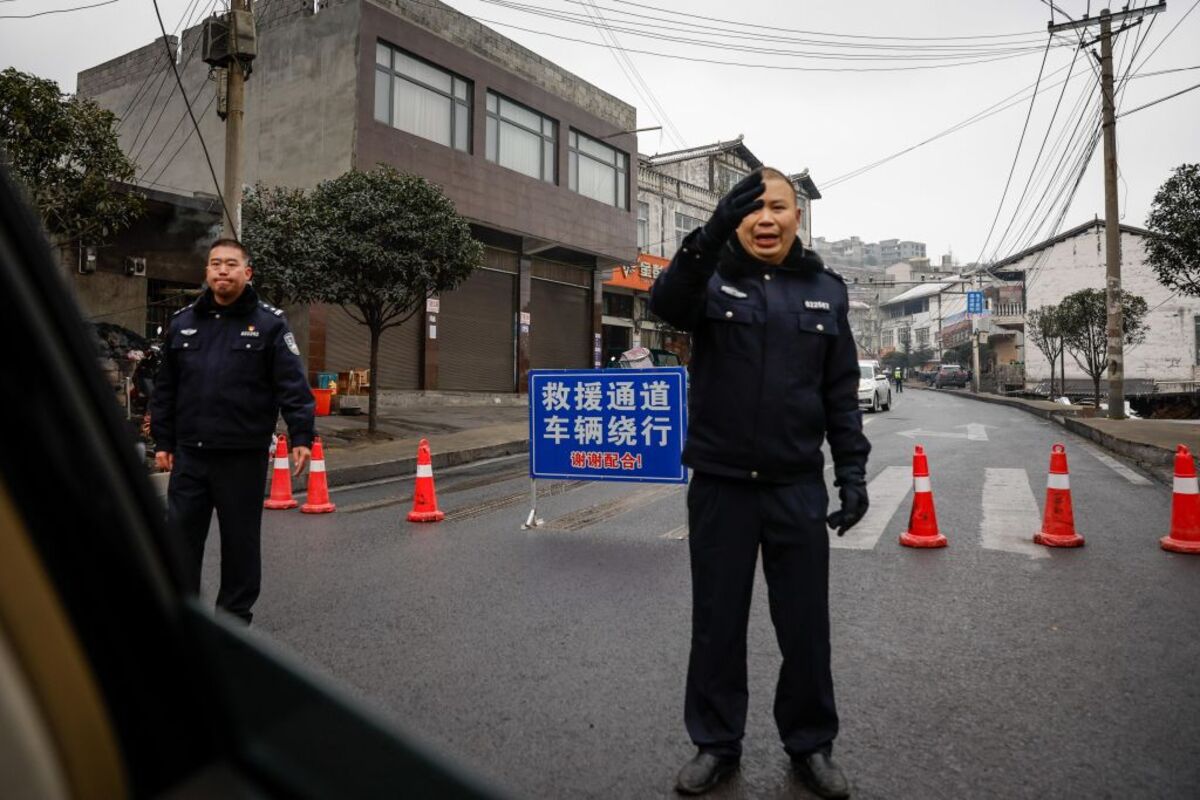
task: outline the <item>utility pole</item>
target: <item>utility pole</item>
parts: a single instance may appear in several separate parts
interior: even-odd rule
[[[1080,20],[1048,25],[1050,34],[1097,25],[1101,28],[1099,38],[1088,43],[1080,42],[1080,48],[1100,43],[1100,51],[1105,202],[1107,340],[1109,387],[1108,415],[1110,419],[1125,419],[1122,309],[1120,299],[1121,279],[1120,229],[1117,188],[1117,171],[1115,101],[1113,81],[1112,40],[1114,36],[1141,22],[1144,16],[1166,10],[1166,1],[1162,0],[1154,6],[1111,13],[1109,9],[1102,10],[1097,18],[1084,17]],[[1112,31],[1112,23],[1131,20],[1116,31]]]
[[[971,329],[972,353],[972,370],[971,391],[976,394],[980,391],[980,359],[979,346],[980,332],[972,324]],[[977,272],[977,285],[982,292],[982,274]]]
[[[206,20],[204,32],[204,61],[221,71],[225,82],[222,106],[218,108],[218,114],[225,122],[225,154],[223,196],[227,212],[223,225],[222,236],[237,239],[240,233],[243,177],[243,162],[242,147],[245,104],[245,83],[251,72],[251,64],[257,53],[257,42],[253,10],[253,0],[230,0],[230,10],[224,15],[214,16]]]

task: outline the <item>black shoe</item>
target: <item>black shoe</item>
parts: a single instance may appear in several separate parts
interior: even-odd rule
[[[804,784],[817,795],[828,800],[842,800],[850,796],[849,784],[841,768],[832,760],[831,756],[822,750],[792,758],[795,769]]]
[[[740,760],[736,757],[720,756],[706,752],[700,752],[684,765],[677,776],[676,792],[686,795],[699,795],[709,791],[725,780],[737,770]]]

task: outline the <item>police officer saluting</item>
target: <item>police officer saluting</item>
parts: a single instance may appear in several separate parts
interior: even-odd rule
[[[857,404],[857,353],[848,322],[848,295],[843,280],[797,239],[800,215],[793,186],[783,173],[763,167],[738,183],[719,203],[709,222],[689,235],[651,290],[651,310],[674,327],[693,332],[689,431],[682,461],[694,470],[687,498],[693,598],[692,638],[685,697],[685,725],[699,752],[678,773],[677,792],[700,795],[738,769],[747,707],[746,635],[756,561],[761,546],[771,614],[783,657],[773,709],[780,736],[800,778],[822,798],[849,797],[849,783],[830,755],[838,729],[830,662],[828,597],[829,525],[842,534],[861,519],[868,507],[864,473],[869,449]],[[829,439],[842,508],[828,516],[821,444]]]
[[[245,248],[234,239],[219,239],[211,245],[206,268],[206,288],[199,299],[175,314],[167,330],[165,353],[150,404],[152,435],[156,444],[156,465],[171,473],[168,492],[168,516],[171,532],[181,538],[189,590],[199,593],[205,543],[214,507],[217,513],[221,540],[221,579],[216,605],[249,624],[260,587],[261,569],[260,533],[268,450],[280,410],[288,426],[296,475],[308,465],[314,433],[314,402],[294,338],[280,310],[260,301],[250,281],[253,272]]]

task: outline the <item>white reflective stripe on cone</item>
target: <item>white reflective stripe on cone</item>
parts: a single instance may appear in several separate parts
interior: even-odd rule
[[[310,472],[318,473],[324,473],[326,469],[324,460],[312,461],[310,468]]]
[[[1200,484],[1197,477],[1183,477],[1175,476],[1173,483],[1173,491],[1177,494],[1200,494]]]
[[[432,478],[433,476],[432,464],[418,464],[416,470],[416,477],[421,478]]]
[[[274,458],[274,469],[283,469],[285,470],[289,468],[289,462],[287,458]]]
[[[917,476],[913,478],[914,484],[914,492],[931,492],[931,479],[927,476]]]
[[[1048,473],[1047,488],[1052,489],[1065,490],[1069,490],[1069,474]]]

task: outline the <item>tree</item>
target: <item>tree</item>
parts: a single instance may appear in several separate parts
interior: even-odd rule
[[[1154,235],[1146,241],[1146,257],[1159,282],[1168,288],[1192,296],[1200,296],[1200,164],[1181,164],[1155,194],[1147,220],[1147,227]]]
[[[1083,371],[1093,380],[1095,408],[1100,408],[1100,380],[1108,368],[1107,312],[1105,290],[1083,289],[1069,295],[1060,302],[1057,314],[1058,330],[1064,341],[1065,348]],[[1122,291],[1119,295],[1122,311],[1122,323],[1123,341],[1126,346],[1135,346],[1143,341],[1147,327],[1144,321],[1148,311],[1147,302],[1139,296]]]
[[[260,183],[248,190],[243,198],[242,213],[243,219],[242,240],[252,255],[255,289],[277,306],[300,302],[316,302],[324,268],[318,232],[320,219],[307,191],[285,187],[266,187]]]
[[[1052,399],[1055,395],[1055,366],[1059,358],[1064,358],[1064,341],[1060,331],[1058,307],[1052,306],[1043,306],[1027,313],[1026,336],[1048,360],[1050,367],[1049,395]],[[1060,386],[1058,394],[1065,394],[1065,386]]]
[[[263,285],[294,302],[319,302],[340,306],[347,315],[368,329],[370,340],[370,382],[368,432],[377,431],[378,351],[383,331],[400,325],[422,309],[428,296],[459,286],[483,260],[483,246],[472,237],[469,225],[437,186],[418,176],[404,174],[382,164],[369,172],[352,171],[318,184],[310,193],[292,189],[256,189],[245,212],[251,240],[265,248],[261,255],[251,246],[252,259],[263,271]]]
[[[9,68],[0,72],[0,148],[10,169],[26,187],[48,233],[66,243],[99,242],[131,224],[143,211],[143,196],[118,187],[120,183],[130,184],[135,178],[135,166],[121,150],[115,128],[117,117],[89,99],[63,95],[56,83]]]

